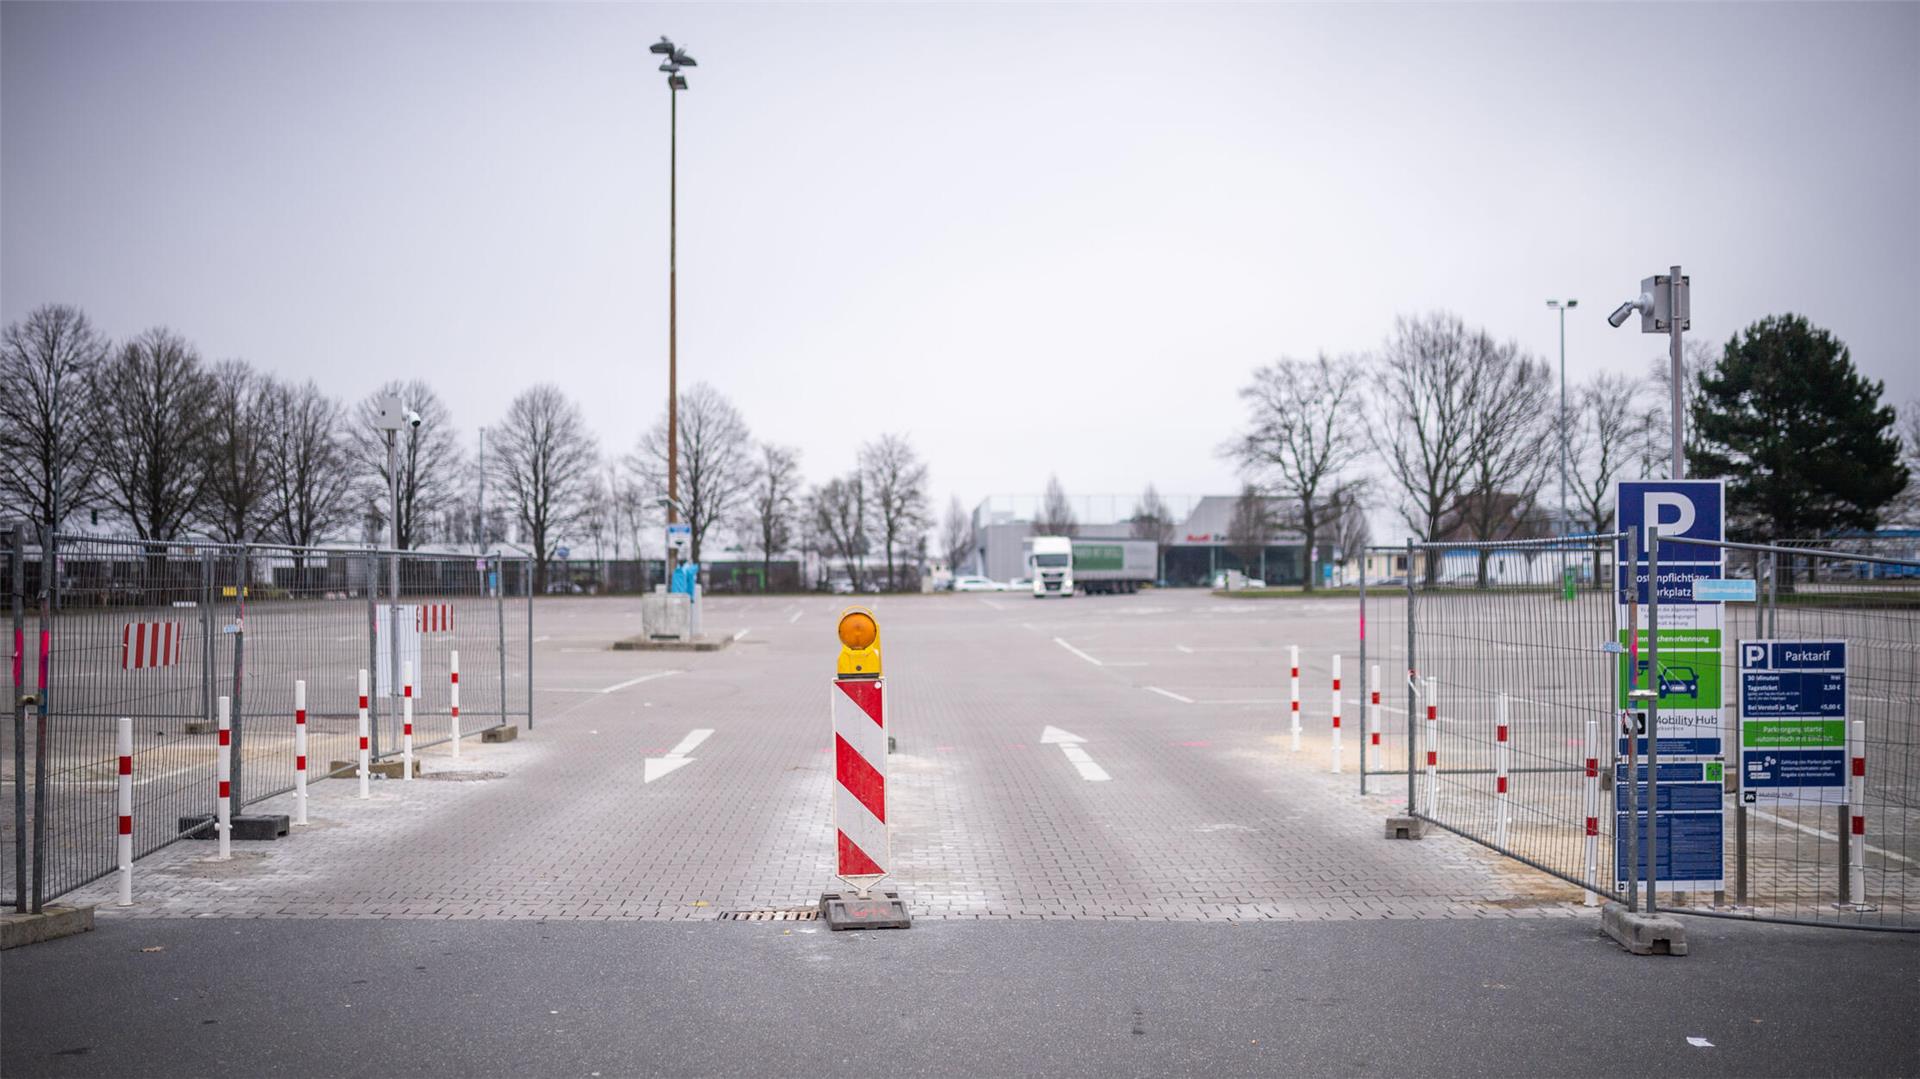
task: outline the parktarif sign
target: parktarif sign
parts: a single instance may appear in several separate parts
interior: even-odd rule
[[[1802,804],[1838,804],[1846,801],[1848,712],[1847,707],[1847,644],[1842,641],[1743,640],[1738,643],[1740,757],[1742,798],[1747,802],[1792,802]]]
[[[1712,586],[1702,587],[1695,582],[1724,578],[1724,551],[1710,542],[1724,539],[1724,483],[1719,480],[1621,481],[1614,486],[1617,529],[1641,535],[1639,560],[1630,562],[1628,541],[1621,539],[1617,554],[1617,607],[1621,652],[1617,680],[1618,707],[1628,709],[1628,688],[1657,690],[1659,705],[1659,752],[1662,757],[1717,757],[1724,752],[1722,679],[1723,607]],[[1658,542],[1658,626],[1648,626],[1649,546]],[[1627,605],[1632,598],[1641,604],[1639,640],[1629,641]],[[1658,664],[1650,654],[1654,633],[1658,634]],[[1620,738],[1619,753],[1626,754],[1625,738]]]

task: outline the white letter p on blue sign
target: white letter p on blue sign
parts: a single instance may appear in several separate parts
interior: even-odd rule
[[[1743,642],[1742,647],[1742,667],[1756,667],[1763,666],[1767,655],[1766,645],[1752,642]]]
[[[1643,498],[1643,519],[1649,535],[1683,536],[1695,525],[1696,513],[1693,500],[1683,494],[1675,492],[1649,492]],[[1671,511],[1670,515],[1661,511]]]

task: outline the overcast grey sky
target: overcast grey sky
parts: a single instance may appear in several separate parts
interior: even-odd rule
[[[858,442],[884,429],[908,433],[932,463],[935,498],[1038,491],[1054,471],[1072,493],[1225,492],[1235,479],[1213,450],[1241,421],[1235,392],[1253,366],[1282,355],[1374,348],[1399,314],[1445,307],[1552,360],[1558,327],[1545,298],[1580,298],[1567,330],[1569,372],[1643,371],[1662,340],[1605,326],[1607,310],[1675,261],[1693,275],[1695,332],[1717,341],[1763,315],[1793,309],[1836,332],[1896,402],[1920,396],[1913,332],[1920,281],[1920,5],[1530,6],[5,4],[0,21],[0,318],[52,300],[79,304],[115,337],[164,322],[192,338],[210,360],[233,356],[355,399],[389,376],[424,377],[442,388],[467,443],[528,383],[552,379],[580,402],[609,452],[627,451],[665,398],[668,93],[645,46],[666,32],[700,60],[681,102],[680,373],[726,392],[760,436],[801,447],[810,479],[850,468]]]

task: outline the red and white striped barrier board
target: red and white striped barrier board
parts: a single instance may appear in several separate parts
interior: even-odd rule
[[[358,764],[359,798],[369,799],[370,767],[369,678],[367,669],[360,669],[358,677]]]
[[[1368,748],[1370,767],[1372,771],[1378,772],[1383,770],[1383,749],[1381,740],[1382,714],[1380,687],[1380,666],[1376,664],[1371,667],[1369,681],[1368,726]]]
[[[1437,815],[1437,749],[1438,745],[1437,700],[1437,677],[1430,676],[1425,679],[1426,703],[1424,730],[1425,760],[1425,811],[1430,815]]]
[[[435,604],[422,604],[415,607],[415,627],[418,632],[427,633],[453,633],[453,606],[447,602]]]
[[[451,754],[456,759],[460,756],[461,742],[460,708],[459,655],[458,650],[450,650],[450,682],[449,686]]]
[[[217,797],[216,808],[216,826],[219,849],[218,860],[231,860],[231,697],[219,696],[218,701]]]
[[[119,876],[117,904],[128,907],[132,902],[132,831],[132,754],[133,748],[132,719],[123,717],[117,720],[118,785],[117,796],[118,827],[117,848]]]
[[[1290,646],[1290,723],[1291,751],[1300,752],[1301,743],[1300,686],[1299,657],[1298,646]]]
[[[295,811],[292,824],[307,825],[308,793],[308,736],[306,698],[306,681],[295,680]]]
[[[413,682],[413,667],[411,662],[405,662],[402,667],[403,687],[403,722],[402,745],[403,781],[411,781],[413,777],[413,713],[414,705]]]
[[[1585,742],[1585,879],[1588,886],[1585,896],[1585,905],[1597,906],[1599,902],[1598,894],[1594,889],[1598,887],[1598,849],[1600,790],[1598,760],[1599,749],[1597,720],[1590,718],[1586,721]]]
[[[1508,846],[1509,800],[1509,697],[1502,691],[1497,697],[1496,734],[1496,845],[1504,849]]]
[[[140,622],[124,624],[123,629],[122,656],[122,668],[128,670],[173,666],[181,660],[184,633],[178,622]]]
[[[1331,721],[1331,772],[1337,774],[1342,771],[1342,731],[1341,726],[1342,694],[1341,685],[1342,657],[1336,653],[1332,658]]]
[[[882,679],[836,679],[833,684],[831,713],[835,742],[834,822],[837,836],[836,873],[840,878],[863,890],[889,872],[890,848],[886,811],[887,736]]]

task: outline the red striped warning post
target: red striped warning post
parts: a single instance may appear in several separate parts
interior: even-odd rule
[[[833,683],[831,713],[835,747],[834,821],[837,845],[836,875],[858,887],[888,874],[890,863],[890,845],[886,813],[887,738],[883,680],[838,679]]]

